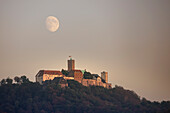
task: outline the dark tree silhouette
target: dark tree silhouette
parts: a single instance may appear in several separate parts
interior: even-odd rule
[[[21,82],[24,83],[28,83],[29,81],[29,79],[24,75],[22,76],[21,77]]]
[[[6,80],[4,79],[1,80],[1,85],[2,85],[6,84]]]
[[[6,80],[7,84],[12,84],[13,80],[8,77]]]
[[[63,75],[64,74],[66,76],[68,76],[69,72],[66,70],[62,69],[61,71]]]
[[[14,77],[15,82],[19,83],[20,81],[20,77],[16,76],[17,77]]]
[[[108,89],[98,86],[91,86],[87,87],[74,80],[70,80],[66,81],[68,83],[68,87],[60,87],[59,83],[62,83],[62,79],[56,78],[53,80],[45,81],[42,86],[36,82],[30,82],[26,76],[22,76],[23,83],[19,85],[13,84],[10,85],[6,84],[0,86],[0,113],[57,113],[169,113],[170,109],[170,101],[152,102],[144,98],[142,99],[134,92],[129,90],[123,89],[125,88],[118,86],[113,87],[115,88]],[[12,83],[10,79],[8,79],[8,83]],[[2,79],[1,82],[2,85]]]

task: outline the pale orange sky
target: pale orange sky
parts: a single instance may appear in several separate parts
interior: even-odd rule
[[[67,69],[66,61],[71,54],[76,61],[76,68],[81,69],[86,69],[90,72],[100,74],[101,71],[108,71],[109,75],[109,81],[114,86],[115,84],[134,91],[139,95],[153,101],[170,100],[170,50],[170,0],[143,0],[139,1],[133,0],[106,0],[108,1],[96,0],[93,1],[89,0],[77,0],[67,1],[50,0],[46,1],[38,0],[35,1],[31,0],[5,0],[0,2],[0,54],[0,80],[4,78],[18,76],[26,75],[30,80],[35,81],[35,74],[41,69],[52,69],[61,70],[62,68]],[[60,23],[59,31],[52,33],[47,30],[45,24],[46,17],[53,15],[57,17]]]

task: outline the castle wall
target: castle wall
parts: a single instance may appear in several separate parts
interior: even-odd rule
[[[107,83],[103,83],[103,82],[91,79],[82,79],[81,84],[85,86],[93,86],[91,85],[97,86],[101,86],[109,89],[110,87],[111,89],[111,84]]]
[[[64,79],[69,80],[74,80],[74,77],[65,77],[67,76],[63,77]]]
[[[82,72],[76,71],[74,73],[74,80],[78,81],[80,84],[83,78],[83,76]]]
[[[43,78],[43,76],[38,76],[40,77],[36,76],[36,82],[40,82],[38,83],[42,84]]]
[[[63,77],[63,75],[53,75],[49,74],[51,75],[47,74],[43,74],[43,81],[48,80],[52,80],[56,77]]]

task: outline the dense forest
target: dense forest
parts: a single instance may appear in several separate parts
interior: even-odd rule
[[[61,88],[57,80],[48,81],[41,85],[38,83],[29,81],[29,80],[25,75],[20,77],[15,77],[14,79],[15,83],[13,83],[13,79],[8,78],[1,80],[0,89],[0,113],[170,113],[170,101],[152,102],[144,98],[141,99],[135,92],[129,90],[125,90],[123,87],[117,86],[111,89],[107,89],[102,87],[96,86],[85,87],[76,81],[72,80],[67,81],[69,87]]]

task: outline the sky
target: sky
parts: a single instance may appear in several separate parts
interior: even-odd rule
[[[141,98],[144,97],[149,100],[154,101],[170,100],[170,18],[170,0],[122,0],[74,0],[70,1],[56,0],[0,0],[0,76],[0,80],[4,78],[26,75],[31,81],[35,81],[35,76],[40,69],[55,70],[67,69],[67,64],[68,56],[72,56],[76,63],[76,69],[85,69],[90,72],[100,75],[102,71],[107,71],[109,76],[109,82],[113,85],[123,86],[126,89],[135,91]],[[55,32],[51,32],[47,30],[45,22],[48,16],[54,16],[58,18],[60,24],[59,29]]]

